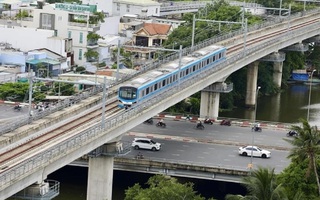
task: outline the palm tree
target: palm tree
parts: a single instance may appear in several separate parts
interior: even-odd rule
[[[248,193],[249,194],[244,196],[238,195],[232,195],[230,194],[226,196],[226,200],[284,200],[288,199],[286,195],[285,191],[281,184],[278,185],[276,182],[276,175],[274,171],[274,169],[263,168],[259,167],[258,169],[253,171],[251,176],[245,177],[243,178],[242,183],[247,189]]]
[[[320,156],[320,133],[316,126],[311,127],[307,120],[301,119],[299,119],[302,123],[302,127],[298,126],[292,126],[292,130],[294,130],[298,133],[298,137],[294,138],[293,140],[285,139],[287,141],[293,145],[294,147],[292,148],[288,157],[292,159],[292,161],[300,162],[306,160],[308,161],[308,168],[306,173],[306,177],[309,178],[310,176],[311,171],[313,170],[317,183],[319,196],[320,196],[320,187],[319,178],[317,170],[317,159],[319,154]]]

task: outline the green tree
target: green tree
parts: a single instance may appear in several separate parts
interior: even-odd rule
[[[133,68],[133,63],[131,57],[132,56],[130,52],[127,52],[123,49],[125,48],[120,48],[120,56],[119,61],[123,63],[127,68]],[[118,48],[115,48],[112,52],[112,60],[115,61],[114,66],[113,64],[112,68],[116,68],[117,63],[116,62],[118,52]]]
[[[284,139],[293,145],[293,146],[288,157],[292,159],[292,161],[296,163],[301,162],[308,161],[308,166],[306,172],[306,176],[307,178],[311,178],[313,177],[309,175],[313,172],[313,176],[314,175],[317,183],[318,189],[318,194],[320,197],[320,185],[318,171],[317,172],[318,167],[317,165],[319,156],[320,154],[320,133],[316,126],[310,126],[309,122],[304,119],[300,119],[301,123],[302,123],[302,127],[296,125],[292,126],[292,130],[293,130],[297,131],[298,135],[298,137],[296,137],[292,140],[286,139]]]
[[[93,15],[89,17],[89,24],[98,24],[100,22],[104,22],[105,15],[101,12],[97,12],[93,13]]]
[[[59,87],[60,89],[60,95],[63,96],[70,96],[76,93],[75,92],[74,84],[66,83],[61,83],[55,82],[54,84],[53,91],[54,95],[59,94]]]
[[[16,14],[16,18],[18,19],[22,19],[28,17],[29,15],[28,11],[24,10],[18,10],[20,11]]]
[[[246,188],[248,192],[249,193],[245,196],[237,195],[232,195],[230,194],[226,196],[226,200],[238,200],[242,199],[249,200],[286,200],[287,198],[285,191],[281,184],[277,184],[276,179],[276,175],[274,171],[274,169],[263,168],[259,167],[258,169],[253,171],[251,176],[245,177],[243,178],[242,183]]]
[[[88,62],[93,62],[97,60],[99,56],[99,53],[97,51],[90,49],[88,49],[88,51],[84,53],[84,55],[86,58]]]
[[[147,184],[149,188],[143,188],[138,184],[136,184],[125,191],[125,200],[175,200],[179,199],[188,200],[204,200],[204,198],[197,194],[193,189],[193,183],[186,183],[184,184],[178,183],[177,179],[161,175],[156,175],[149,178]]]
[[[75,72],[77,73],[81,73],[79,74],[86,72],[86,68],[82,66],[78,66],[78,68],[77,66]]]
[[[5,83],[0,85],[0,98],[3,100],[9,100],[13,97],[15,101],[23,101],[24,98],[28,91],[29,87],[29,83]]]
[[[317,185],[315,179],[306,178],[306,174],[305,170],[308,166],[308,161],[304,160],[306,161],[300,162],[291,162],[289,166],[284,169],[277,177],[277,182],[282,184],[286,191],[288,197],[293,200],[298,199],[304,200],[305,199],[316,199],[317,193]]]
[[[8,100],[20,102],[26,102],[24,101],[28,100],[29,88],[29,83],[22,83],[16,82],[18,83],[7,83],[0,85],[0,99],[4,100]],[[33,88],[32,95],[34,101],[40,101],[44,99],[46,97],[45,96],[41,90],[41,85],[42,87],[43,83],[36,83]]]

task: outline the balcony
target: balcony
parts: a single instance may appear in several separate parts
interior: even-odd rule
[[[94,49],[99,47],[98,42],[97,44],[97,40],[88,40],[87,43],[87,48],[90,49]]]
[[[68,26],[74,27],[74,29],[80,29],[82,30],[88,26],[88,31],[95,32],[100,30],[100,24],[91,24],[79,22],[68,22]]]

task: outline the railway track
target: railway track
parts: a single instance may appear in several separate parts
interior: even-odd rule
[[[21,144],[11,149],[0,154],[0,173],[4,172],[10,168],[15,166],[22,162],[25,159],[27,159],[42,151],[44,151],[51,145],[49,144],[54,144],[64,139],[71,137],[76,134],[78,130],[84,129],[90,124],[97,123],[101,121],[102,111],[102,107],[99,108],[86,114],[79,118],[71,121],[52,130],[46,133],[36,137]],[[110,116],[123,110],[117,107],[117,100],[114,100],[107,105],[106,104],[105,112],[105,116]]]

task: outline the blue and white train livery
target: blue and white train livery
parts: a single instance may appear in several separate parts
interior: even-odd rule
[[[119,107],[128,107],[138,102],[158,93],[160,91],[168,87],[173,85],[178,84],[179,63],[179,59],[166,63],[155,69],[147,72],[132,79],[126,82],[119,87],[118,93]],[[225,59],[226,55],[226,48],[220,46],[212,45],[193,52],[192,54],[185,56],[181,57],[180,77],[180,81],[201,72],[202,69],[215,67],[218,63]]]

